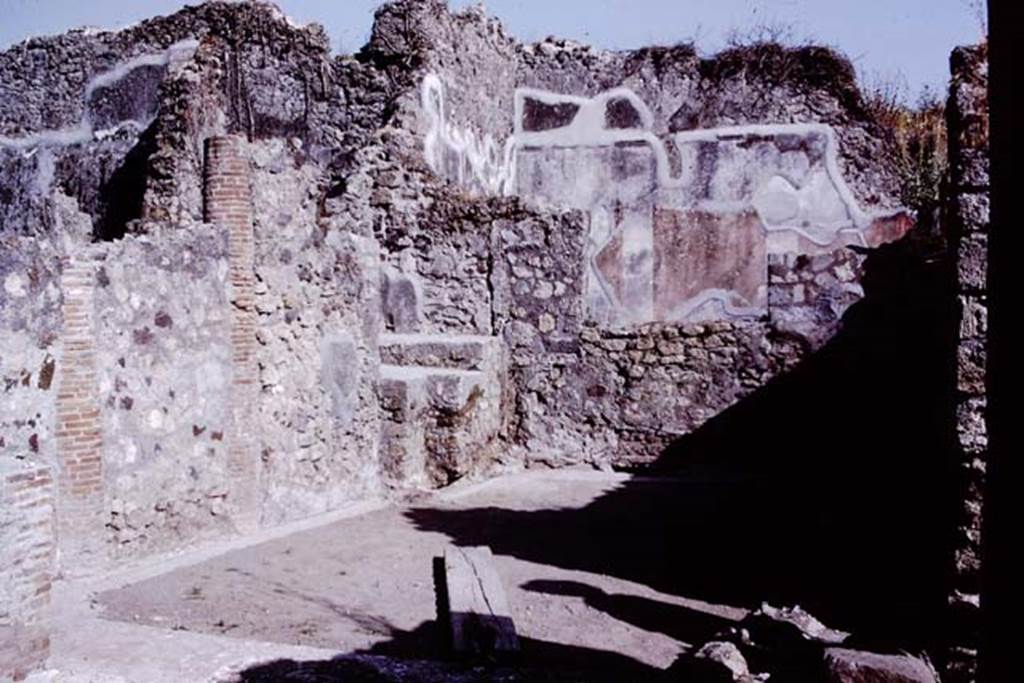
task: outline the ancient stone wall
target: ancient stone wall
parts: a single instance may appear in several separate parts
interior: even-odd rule
[[[762,46],[701,61],[691,50],[648,50],[622,56],[562,41],[522,46],[478,10],[450,14],[441,2],[395,2],[381,9],[363,59],[398,85],[385,127],[354,154],[350,174],[332,175],[324,205],[330,225],[377,238],[383,263],[381,297],[385,329],[399,334],[498,335],[510,346],[512,415],[506,437],[530,457],[576,460],[650,461],[673,438],[686,433],[772,376],[774,371],[757,371],[758,382],[725,371],[741,372],[751,344],[772,360],[757,367],[782,369],[831,338],[844,311],[861,296],[858,257],[844,245],[870,248],[903,236],[914,220],[895,205],[897,190],[881,132],[863,109],[848,64],[826,50]],[[655,373],[642,391],[614,376],[601,384],[602,402],[567,395],[620,363],[594,348],[585,359],[580,334],[586,321],[598,331],[635,339],[639,348],[652,349],[661,341],[657,323],[733,322],[743,342],[728,351],[701,349],[694,358],[714,358],[711,387],[676,381],[682,397],[663,391],[671,371]],[[508,224],[533,232],[569,229],[566,235],[541,237],[535,254],[511,263],[531,242],[503,244]],[[653,401],[659,406],[625,421],[620,406]],[[583,215],[570,227],[558,218],[565,209],[580,209]],[[366,77],[347,62],[338,78]],[[618,443],[647,443],[628,456]]]
[[[812,256],[837,252],[845,245],[874,246],[902,235],[911,223],[904,214],[884,211],[873,217],[859,207],[837,170],[835,139],[829,127],[798,125],[719,129],[674,135],[675,152],[686,172],[673,178],[663,143],[643,129],[587,129],[594,116],[603,127],[627,105],[637,127],[652,119],[649,110],[627,90],[617,90],[591,100],[572,102],[579,110],[572,122],[555,129],[524,133],[516,142],[526,146],[516,153],[517,191],[547,205],[565,204],[587,210],[591,217],[587,258],[587,317],[605,327],[624,327],[651,322],[681,322],[714,319],[756,319],[768,314],[768,257],[787,254]],[[533,107],[557,107],[561,100],[546,94],[519,91],[527,103],[533,95],[550,101]]]
[[[293,142],[280,139],[251,144],[247,150],[252,160],[255,232],[255,352],[258,397],[253,407],[256,425],[256,458],[261,464],[261,516],[264,524],[274,524],[334,509],[344,502],[375,496],[381,487],[377,453],[379,426],[376,390],[379,359],[377,347],[381,315],[379,250],[374,240],[340,231],[328,231],[318,221],[319,166],[303,162],[302,149]]]
[[[147,130],[156,116],[160,83],[165,75],[191,56],[198,44],[193,38],[170,43],[168,35],[112,46],[103,52],[104,40],[80,34],[65,35],[54,44],[26,42],[4,53],[1,64],[5,110],[0,128],[0,162],[6,177],[18,179],[0,205],[5,231],[35,234],[52,230],[55,218],[47,200],[53,188],[65,194],[94,219],[93,231],[101,237],[122,234],[127,223],[141,217],[141,204],[145,186],[145,162],[151,143]],[[36,78],[34,85],[26,82],[25,78]]]
[[[981,528],[988,438],[986,425],[987,237],[989,224],[988,69],[986,46],[957,48],[951,56],[952,78],[947,110],[949,136],[950,180],[947,196],[946,216],[952,251],[956,265],[960,310],[960,324],[957,363],[957,397],[956,416],[960,450],[955,465],[959,501],[949,601],[951,638],[944,681],[975,681],[980,631]]]
[[[914,218],[895,204],[896,188],[884,148],[884,137],[865,112],[848,65],[829,51],[758,46],[702,60],[684,49],[609,54],[564,41],[522,46],[477,11],[452,16],[429,3],[396,3],[386,11],[420,18],[404,40],[416,49],[420,101],[405,99],[395,118],[415,131],[430,170],[472,196],[461,212],[445,209],[449,198],[420,206],[378,200],[381,206],[403,205],[381,219],[377,234],[412,300],[409,331],[494,333],[509,344],[515,412],[512,440],[531,459],[635,464],[649,461],[674,441],[831,338],[845,310],[862,296],[860,260],[848,247],[869,248],[903,237]],[[453,292],[460,301],[492,301],[493,329],[466,325],[474,311],[452,306]],[[481,256],[465,216],[478,225],[491,216],[492,252]],[[405,177],[418,166],[395,150],[401,170],[386,169],[377,179]],[[510,224],[493,222],[509,211],[488,196],[520,199]],[[557,215],[568,208],[582,211],[576,222],[564,223]],[[673,346],[676,334],[688,340],[689,357]],[[376,191],[393,198],[401,192],[386,181]],[[477,44],[472,59],[449,45]],[[786,66],[784,83],[764,63]],[[489,270],[488,290],[476,272]]]
[[[133,557],[176,546],[231,529],[229,494],[235,491],[227,466],[231,421],[232,382],[231,309],[228,299],[227,234],[208,226],[196,225],[186,234],[171,233],[129,237],[104,247],[104,261],[95,264],[95,305],[99,399],[103,436],[103,461],[107,489],[104,516],[106,545],[112,558]]]
[[[52,242],[4,234],[0,239],[0,310],[0,393],[0,458],[7,460],[30,457],[43,462],[53,462],[56,452],[56,427],[57,359],[60,354],[61,307],[60,258]]]
[[[0,198],[2,328],[0,450],[7,460],[27,455],[54,466],[62,562],[89,555],[102,562],[186,546],[198,540],[304,517],[397,488],[437,486],[484,472],[497,460],[636,467],[828,341],[860,295],[862,251],[903,236],[913,219],[900,208],[883,135],[862,107],[849,64],[825,49],[758,46],[703,59],[685,47],[610,54],[561,40],[523,46],[479,10],[453,13],[439,0],[400,0],[380,9],[370,42],[358,55],[331,58],[321,28],[294,26],[268,4],[212,2],[120,31],[31,40],[0,54],[0,175],[6,180]]]
[[[5,231],[34,232],[52,230],[54,218],[46,200],[52,188],[72,197],[93,220],[93,234],[106,240],[140,228],[141,220],[200,221],[203,142],[206,137],[234,131],[253,137],[296,136],[308,142],[307,154],[328,160],[346,148],[341,130],[329,118],[338,112],[330,107],[336,97],[327,37],[319,26],[295,27],[271,4],[208,2],[118,31],[72,31],[56,38],[31,38],[0,54],[0,98],[5,105],[0,117],[0,167],[5,177],[19,179],[0,195],[0,213]]]

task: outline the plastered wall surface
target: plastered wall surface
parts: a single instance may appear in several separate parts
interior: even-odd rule
[[[588,99],[527,88],[515,90],[515,131],[500,145],[490,133],[479,139],[470,128],[459,128],[450,118],[442,79],[433,73],[423,78],[423,101],[429,123],[423,154],[434,171],[472,189],[522,196],[542,206],[585,209],[591,218],[587,252],[587,305],[589,317],[605,326],[629,326],[643,323],[757,317],[767,312],[767,253],[819,254],[837,250],[846,245],[874,246],[901,236],[911,225],[902,211],[863,211],[844,180],[838,166],[838,141],[830,126],[819,124],[752,125],[678,132],[664,140],[653,133],[653,113],[631,89],[617,88]]]

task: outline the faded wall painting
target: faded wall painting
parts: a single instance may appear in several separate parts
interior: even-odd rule
[[[831,127],[821,124],[773,124],[701,129],[656,136],[650,109],[631,89],[617,88],[589,98],[524,88],[515,91],[514,132],[503,142],[452,122],[441,79],[432,74],[423,81],[422,100],[428,123],[423,152],[432,169],[444,178],[482,193],[517,195],[541,207],[582,209],[589,215],[590,227],[587,254],[586,310],[589,320],[613,328],[647,323],[754,318],[767,314],[768,255],[774,253],[821,254],[849,245],[872,246],[900,237],[912,224],[905,212],[869,212],[860,207],[839,171],[837,138]]]

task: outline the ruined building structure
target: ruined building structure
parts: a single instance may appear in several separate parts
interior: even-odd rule
[[[47,656],[46,610],[51,579],[323,513],[355,500],[379,498],[519,465],[641,468],[667,446],[799,362],[834,335],[844,312],[862,297],[862,263],[870,250],[905,236],[915,219],[902,205],[887,135],[865,110],[850,64],[823,47],[739,49],[703,59],[686,46],[611,53],[560,40],[522,45],[479,10],[452,13],[439,0],[399,0],[379,10],[368,45],[355,56],[334,56],[319,25],[296,26],[269,4],[211,2],[114,32],[81,31],[25,41],[0,54],[0,564],[0,663],[21,672]],[[964,384],[965,447],[974,448],[975,392]],[[974,207],[982,185],[964,175],[961,207]],[[969,226],[960,249],[973,249],[984,234]],[[964,302],[975,312],[975,283],[965,274]],[[965,322],[965,355],[981,331]]]

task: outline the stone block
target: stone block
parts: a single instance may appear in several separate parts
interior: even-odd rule
[[[966,545],[954,552],[953,560],[954,588],[961,591],[974,592],[980,590],[981,565],[980,548],[975,546]]]
[[[957,405],[957,427],[958,439],[961,447],[966,453],[975,454],[984,452],[987,448],[988,443],[987,436],[987,427],[985,419],[986,399],[983,395],[969,398]]]
[[[955,203],[956,217],[961,232],[966,233],[984,231],[988,229],[990,221],[990,201],[988,192],[981,192],[977,193],[963,193],[958,196]]]
[[[331,401],[331,412],[336,425],[343,428],[351,425],[358,406],[358,390],[360,382],[359,370],[361,365],[358,350],[353,338],[347,334],[324,340],[322,356],[322,381]]]
[[[501,344],[499,338],[485,335],[388,334],[383,334],[379,340],[381,360],[384,364],[401,365],[415,365],[427,367],[450,368],[468,370],[484,370],[495,367],[501,357]]]
[[[952,174],[954,185],[963,188],[983,188],[988,187],[990,182],[989,167],[989,155],[987,149],[961,149],[959,155],[953,160]]]
[[[713,641],[703,645],[696,652],[684,654],[669,668],[666,679],[682,683],[749,683],[755,680],[751,675],[745,658],[738,647],[730,642]]]
[[[388,328],[396,332],[404,333],[418,331],[423,318],[422,307],[423,296],[418,282],[414,277],[392,268],[383,268],[381,272],[381,297],[382,313]]]
[[[465,548],[450,546],[444,552],[444,584],[448,607],[446,617],[450,631],[452,649],[457,655],[484,658],[507,657],[519,652],[519,641],[507,598],[489,548],[485,546]]]
[[[986,389],[986,350],[983,340],[971,340],[962,343],[958,349],[957,358],[957,389],[964,394],[980,396],[984,394]]]
[[[988,332],[988,312],[987,301],[984,296],[973,296],[967,295],[959,297],[961,314],[960,329],[960,339],[966,339],[983,338]]]
[[[987,284],[987,275],[988,243],[987,236],[983,233],[973,233],[963,237],[958,248],[958,278],[961,288],[974,291],[986,289]]]
[[[390,452],[402,454],[408,467],[392,467],[393,473],[401,477],[388,482],[394,486],[443,485],[472,472],[488,460],[492,452],[501,422],[500,388],[501,380],[491,372],[426,366],[382,364],[379,393],[382,409],[388,413],[387,420],[404,424],[401,429],[388,427],[381,433],[382,447]],[[396,439],[402,442],[392,448],[387,441]],[[419,458],[420,443],[425,455]]]
[[[824,655],[825,679],[829,683],[937,683],[937,677],[932,667],[923,660],[907,655],[890,655],[840,648],[827,648]]]

